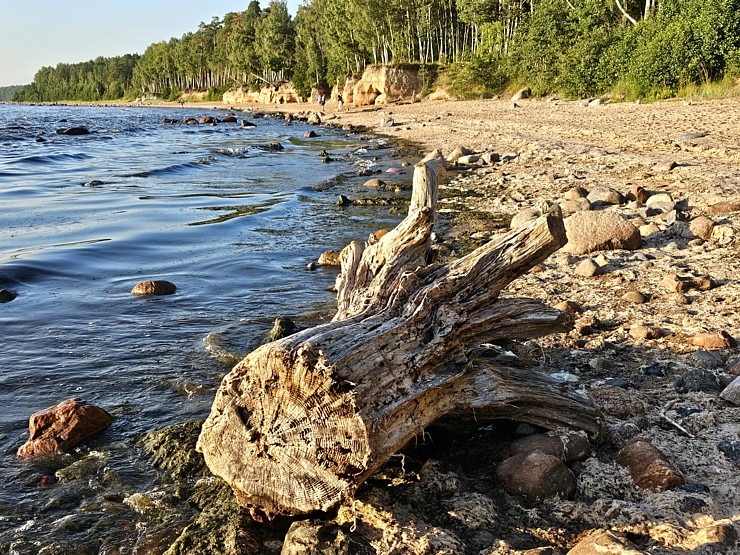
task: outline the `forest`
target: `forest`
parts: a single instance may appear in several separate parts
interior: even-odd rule
[[[625,98],[659,99],[672,96],[688,88],[731,81],[740,74],[740,0],[306,0],[292,17],[284,1],[272,0],[264,7],[252,0],[243,12],[233,12],[201,24],[192,32],[150,45],[144,53],[40,68],[32,83],[14,94],[15,101],[104,100],[149,97],[177,100],[190,93],[207,91],[206,100],[218,100],[227,89],[241,87],[256,88],[288,81],[306,97],[314,84],[339,85],[349,76],[360,74],[370,63],[418,67],[425,80],[425,93],[441,86],[458,98],[485,97],[526,85],[536,94],[558,93],[573,98],[612,94]]]

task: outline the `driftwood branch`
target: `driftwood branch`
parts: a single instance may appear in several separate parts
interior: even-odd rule
[[[354,242],[342,251],[342,271],[337,279],[338,309],[333,321],[262,346],[247,356],[223,379],[197,445],[211,470],[231,484],[240,503],[268,516],[325,511],[352,497],[357,487],[418,433],[442,417],[512,418],[551,428],[566,425],[595,433],[599,430],[595,409],[581,396],[561,388],[540,373],[497,365],[479,345],[501,339],[526,339],[568,329],[562,313],[533,299],[498,298],[505,286],[567,242],[560,212],[551,212],[449,264],[430,264],[431,235],[437,199],[437,158],[416,165],[412,201],[407,218],[377,243],[366,247]]]

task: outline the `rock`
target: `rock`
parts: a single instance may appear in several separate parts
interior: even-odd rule
[[[589,107],[596,107],[601,105],[605,102],[600,98],[596,98],[589,101],[587,105]]]
[[[730,200],[724,201],[715,204],[708,207],[708,212],[711,214],[718,215],[727,214],[740,211],[740,199],[734,199]]]
[[[381,128],[387,128],[395,126],[396,124],[395,120],[391,117],[383,117],[379,122],[378,126]]]
[[[579,276],[586,277],[593,277],[598,276],[604,274],[601,268],[592,258],[587,258],[580,262],[575,268],[574,273]]]
[[[563,301],[557,304],[553,307],[564,312],[573,313],[582,313],[583,309],[579,303],[572,301]]]
[[[321,254],[318,260],[318,264],[324,266],[341,266],[340,257],[340,252],[335,250],[328,250]]]
[[[368,239],[368,244],[372,244],[371,245],[376,243],[386,235],[389,233],[389,230],[384,228],[384,229],[377,230],[377,231],[371,234],[370,235]]]
[[[290,527],[286,535],[280,555],[348,555],[350,551],[350,538],[338,524],[316,519],[298,521],[294,522]]]
[[[531,500],[541,499],[558,495],[562,497],[568,497],[575,493],[576,487],[576,479],[572,472],[558,457],[538,452],[518,454],[505,460],[496,467],[496,476],[502,487],[511,494],[519,495]]]
[[[511,98],[511,102],[517,102],[530,97],[531,95],[531,89],[528,87],[524,87],[515,93]]]
[[[244,128],[251,128],[256,127],[256,124],[250,121],[246,120],[242,120],[241,123],[241,127]]]
[[[90,134],[90,130],[85,127],[73,127],[69,128],[58,129],[56,132],[57,134],[74,136],[85,135]]]
[[[567,555],[594,555],[598,554],[609,555],[646,555],[646,553],[638,549],[623,535],[612,531],[602,530],[597,530],[590,533],[584,538],[579,541],[572,549],[567,552]]]
[[[657,204],[666,205],[675,205],[674,201],[672,197],[669,193],[656,193],[651,195],[650,195],[645,204],[647,206],[652,206]]]
[[[624,198],[621,193],[612,188],[606,187],[596,187],[591,190],[587,196],[587,200],[593,205],[619,205],[624,203]]]
[[[306,131],[304,134],[304,138],[314,138],[318,136],[315,131],[311,130],[310,131]]]
[[[17,293],[11,290],[7,289],[0,289],[0,303],[5,303],[13,301],[17,297]]]
[[[725,400],[737,406],[740,406],[740,376],[738,376],[720,393],[720,397]]]
[[[369,188],[379,188],[385,185],[385,181],[375,178],[366,181],[363,186]]]
[[[723,365],[723,358],[714,352],[705,351],[699,350],[701,351],[696,351],[688,355],[687,359],[689,363],[698,368],[702,368],[710,370],[721,368]]]
[[[340,194],[336,203],[339,206],[348,206],[352,204],[352,200],[342,194]]]
[[[641,248],[641,237],[637,228],[618,214],[611,212],[599,212],[589,211],[576,213],[565,220],[565,225],[568,241],[563,250],[572,254],[585,254],[596,251],[603,250],[625,249],[632,250]]]
[[[639,227],[639,232],[641,237],[648,237],[652,235],[661,231],[660,227],[654,223],[649,223]]]
[[[658,172],[669,172],[673,170],[673,169],[677,167],[677,163],[672,160],[670,161],[666,161],[660,162],[656,164],[652,167],[652,170]]]
[[[684,392],[710,392],[715,393],[721,390],[720,382],[716,375],[710,371],[705,369],[693,369],[686,372],[676,381],[675,386],[677,390]]]
[[[220,121],[223,123],[235,123],[237,122],[237,118],[235,116],[231,115],[225,117]]]
[[[29,426],[30,439],[16,452],[20,457],[57,454],[67,452],[84,441],[96,435],[105,429],[112,422],[112,416],[104,410],[96,406],[88,404],[84,400],[77,398],[70,398],[53,406],[35,413],[30,417]]]
[[[131,291],[132,294],[141,296],[160,295],[168,295],[176,293],[176,285],[166,280],[149,280],[138,283]]]
[[[681,134],[675,138],[674,137],[674,142],[679,143],[688,142],[693,141],[700,138],[706,137],[708,133],[704,132],[689,132]]]
[[[729,244],[733,242],[734,238],[737,234],[737,232],[733,226],[726,224],[722,224],[720,225],[715,225],[712,230],[711,240],[719,245],[725,245]]]
[[[725,372],[733,376],[740,376],[740,359],[735,359],[730,361],[726,367]]]
[[[501,161],[501,156],[495,152],[487,151],[482,154],[481,157],[485,164],[490,165],[497,163]]]
[[[209,116],[204,116],[199,119],[199,123],[202,124],[215,124],[219,122],[216,118]]]
[[[346,84],[344,90],[345,101],[356,106],[362,106],[391,103],[401,100],[413,100],[420,94],[423,85],[418,70],[382,65],[370,65],[365,68],[361,79],[352,88],[351,99]]]
[[[681,473],[670,463],[664,454],[650,443],[641,440],[637,440],[627,444],[617,455],[615,460],[619,465],[627,468],[636,486],[653,491],[665,491],[683,485],[685,480]]]
[[[705,216],[700,216],[690,221],[689,226],[691,233],[696,237],[705,240],[710,240],[712,237],[712,231],[715,225],[713,220]]]
[[[736,465],[740,466],[740,440],[723,440],[718,443],[718,450],[728,459]]]
[[[647,340],[658,339],[662,337],[662,333],[660,329],[652,326],[637,325],[630,328],[629,333],[630,336],[637,340]]]
[[[616,386],[605,386],[589,390],[589,398],[594,405],[606,415],[613,416],[623,420],[634,416],[641,415],[645,412],[645,404],[633,393]]]
[[[322,121],[320,114],[313,112],[308,116],[307,120],[306,120],[308,124],[316,125],[320,125]]]
[[[446,162],[452,164],[456,163],[459,158],[463,156],[467,156],[475,153],[472,150],[462,146],[458,146],[445,158]]]
[[[679,276],[675,274],[669,274],[662,279],[659,285],[664,289],[673,293],[685,294],[693,289],[703,291],[713,289],[716,285],[714,281],[708,276],[692,277],[694,276]]]
[[[726,331],[715,331],[711,332],[702,332],[692,337],[691,344],[705,349],[719,349],[735,347],[737,346],[737,342]]]
[[[570,189],[562,196],[566,200],[577,200],[583,198],[587,198],[589,193],[587,190],[582,187],[578,186]]]
[[[479,161],[480,160],[480,156],[475,154],[470,154],[472,155],[465,155],[458,158],[457,163],[463,165],[470,165],[475,163]]]
[[[626,302],[636,304],[643,304],[646,302],[646,298],[643,294],[638,291],[629,291],[623,295],[621,299]]]
[[[511,220],[510,227],[512,229],[516,229],[537,218],[541,215],[541,211],[536,208],[527,208],[517,213]]]
[[[591,210],[591,203],[585,198],[577,198],[579,199],[565,200],[560,202],[559,204],[562,213],[565,218],[577,212]]]
[[[591,453],[591,447],[587,438],[583,434],[572,432],[561,434],[551,433],[530,435],[513,441],[510,446],[510,452],[512,456],[517,455],[538,452],[557,457],[566,463],[585,460]]]
[[[293,321],[288,318],[282,317],[278,317],[274,322],[273,326],[268,335],[267,340],[269,342],[275,341],[293,334],[297,331],[297,327]]]
[[[634,200],[644,205],[650,196],[650,193],[641,186],[639,185],[634,185],[631,190],[628,196],[631,200]]]

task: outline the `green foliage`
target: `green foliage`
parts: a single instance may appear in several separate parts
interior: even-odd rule
[[[0,87],[0,102],[5,102],[13,100],[15,96],[23,91],[24,87],[23,85],[16,85],[10,86]]]
[[[596,96],[608,91],[620,91],[630,98],[662,98],[740,73],[740,0],[657,0],[647,14],[642,13],[644,2],[624,2],[635,25],[618,10],[616,2],[600,0],[424,0],[306,0],[292,19],[283,0],[271,0],[263,10],[257,0],[252,0],[245,11],[218,16],[182,36],[150,45],[144,53],[40,69],[33,84],[13,93],[13,98],[29,101],[62,100],[109,100],[153,95],[172,100],[199,91],[208,91],[207,98],[215,100],[228,88],[240,86],[252,89],[290,79],[298,93],[306,97],[315,83],[342,83],[348,76],[360,74],[371,63],[423,68],[425,92],[431,90],[430,68],[444,66],[450,92],[461,97],[486,97],[513,85],[526,84],[537,94],[560,92],[572,97]]]

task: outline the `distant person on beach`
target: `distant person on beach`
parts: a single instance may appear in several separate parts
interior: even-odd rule
[[[342,110],[343,102],[343,98],[341,94],[337,94],[337,102],[338,110],[340,111]]]
[[[322,111],[325,104],[325,97],[322,93],[322,95],[320,95],[318,99],[318,103],[320,106]]]

